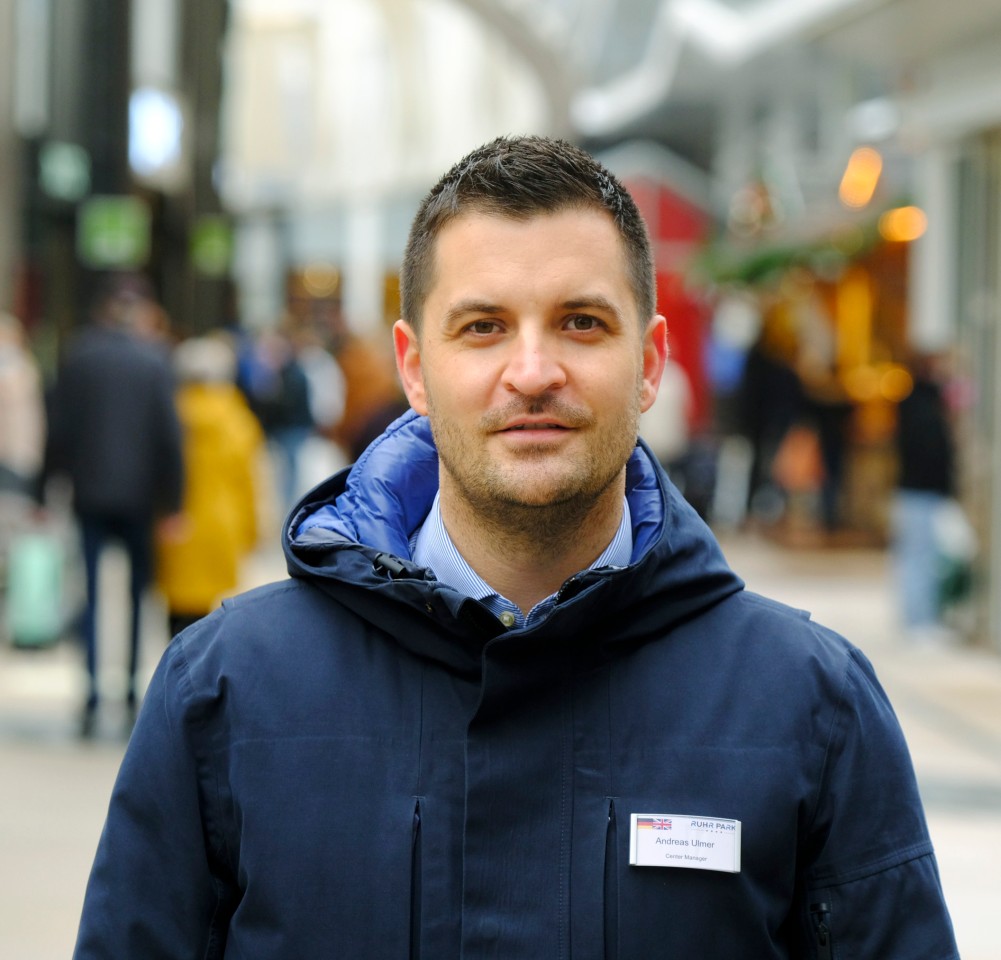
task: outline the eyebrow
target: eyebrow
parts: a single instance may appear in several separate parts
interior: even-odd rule
[[[446,325],[450,325],[470,314],[496,315],[504,312],[505,308],[489,301],[472,298],[459,301],[447,310],[444,320]],[[586,310],[591,309],[605,312],[617,318],[621,317],[620,310],[607,298],[599,294],[595,294],[572,299],[562,302],[559,306],[565,310]]]
[[[605,297],[599,294],[595,294],[567,301],[561,305],[564,309],[573,310],[581,310],[594,309],[599,310],[620,318],[620,310],[609,300]]]
[[[465,299],[459,301],[448,309],[445,315],[445,325],[450,326],[469,314],[475,313],[480,314],[495,315],[503,312],[504,308],[499,305],[486,301],[474,299]]]

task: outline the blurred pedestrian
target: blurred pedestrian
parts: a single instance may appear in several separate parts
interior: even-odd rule
[[[940,554],[936,541],[936,519],[955,494],[955,455],[953,435],[939,373],[939,358],[928,354],[915,354],[909,363],[914,388],[898,405],[896,438],[897,474],[891,525],[893,552],[901,618],[907,639],[916,645],[935,645],[952,638],[942,619],[941,595]]]
[[[302,324],[291,335],[297,361],[307,378],[308,398],[313,428],[299,452],[297,465],[299,493],[304,492],[346,465],[347,457],[337,438],[338,429],[345,412],[347,387],[346,380],[340,365],[320,333],[312,325]]]
[[[179,521],[157,537],[156,582],[168,608],[170,632],[172,636],[208,613],[238,585],[241,559],[256,545],[259,488],[258,477],[264,445],[263,431],[234,382],[236,361],[232,346],[219,336],[207,336],[184,341],[175,349],[174,364],[179,383],[177,399],[184,439],[185,489]]]
[[[0,493],[17,494],[27,499],[35,488],[42,463],[46,428],[42,379],[36,362],[26,344],[23,327],[18,318],[8,313],[0,312]]]
[[[16,539],[31,527],[34,508],[33,497],[41,470],[46,428],[42,380],[36,361],[26,345],[23,326],[16,316],[0,311],[0,596],[8,584],[10,558]]]
[[[854,407],[833,367],[828,364],[812,363],[808,357],[798,365],[804,390],[804,416],[815,432],[820,456],[819,485],[819,519],[826,533],[834,533],[843,526],[842,509],[844,477],[849,453],[850,429],[853,421]]]
[[[391,352],[386,345],[370,337],[349,334],[340,343],[335,354],[345,379],[345,409],[334,435],[351,462],[357,460],[372,441],[379,437],[387,425],[410,408],[400,388]]]
[[[46,472],[66,474],[72,485],[73,507],[80,527],[86,582],[86,601],[82,629],[89,683],[80,731],[86,736],[93,732],[99,700],[97,615],[99,562],[107,544],[119,541],[127,552],[130,569],[129,661],[125,697],[129,713],[136,711],[142,599],[152,577],[152,541],[155,522],[171,523],[181,504],[183,469],[180,426],[174,402],[174,379],[163,347],[152,343],[134,327],[151,297],[150,287],[142,278],[114,274],[103,280],[94,299],[88,324],[69,343],[59,369],[52,398]]]
[[[314,409],[309,378],[289,336],[279,329],[261,332],[254,344],[250,364],[250,371],[245,380],[249,402],[265,433],[271,449],[283,508],[287,508],[303,491],[300,476],[301,457],[304,446],[315,430]]]
[[[333,435],[345,412],[346,394],[346,380],[339,363],[332,353],[324,344],[318,333],[309,327],[303,326],[294,333],[291,338],[296,358],[306,377],[308,388],[308,402],[314,429],[325,435]]]
[[[776,484],[773,474],[773,465],[783,442],[801,414],[803,403],[802,385],[794,367],[798,346],[794,330],[782,312],[772,309],[766,314],[760,335],[748,351],[738,391],[737,416],[741,433],[749,440],[752,453],[747,491],[747,508],[751,517],[773,522],[782,516],[786,507],[786,491]]]

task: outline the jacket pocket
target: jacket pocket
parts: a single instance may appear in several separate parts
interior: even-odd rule
[[[816,960],[833,960],[833,950],[831,920],[831,904],[829,898],[819,898],[813,900],[810,905],[810,915],[814,937],[815,952]]]
[[[617,861],[617,824],[614,798],[609,798],[606,834],[604,893],[604,960],[618,960],[618,897],[619,893],[618,886],[619,869]]]
[[[421,953],[421,912],[422,908],[421,885],[421,813],[420,800],[416,798],[413,815],[411,861],[411,892],[410,915],[410,960],[419,960]]]

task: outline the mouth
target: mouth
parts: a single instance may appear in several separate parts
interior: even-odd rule
[[[558,423],[523,423],[517,424],[504,428],[503,432],[532,431],[548,430],[557,431],[564,431],[570,429]]]
[[[551,399],[544,401],[511,403],[505,407],[492,412],[484,418],[483,425],[488,432],[495,434],[521,437],[525,442],[531,439],[541,443],[578,432],[591,426],[591,418],[586,410],[576,405]]]

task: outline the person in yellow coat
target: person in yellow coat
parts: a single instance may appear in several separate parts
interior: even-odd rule
[[[212,611],[224,596],[237,588],[241,561],[257,542],[258,480],[264,439],[262,429],[235,383],[236,359],[230,344],[220,336],[209,335],[184,341],[175,348],[174,361],[178,382],[177,403],[184,437],[185,479],[184,501],[178,522],[159,536],[157,547],[157,583],[167,606],[171,636]]]

